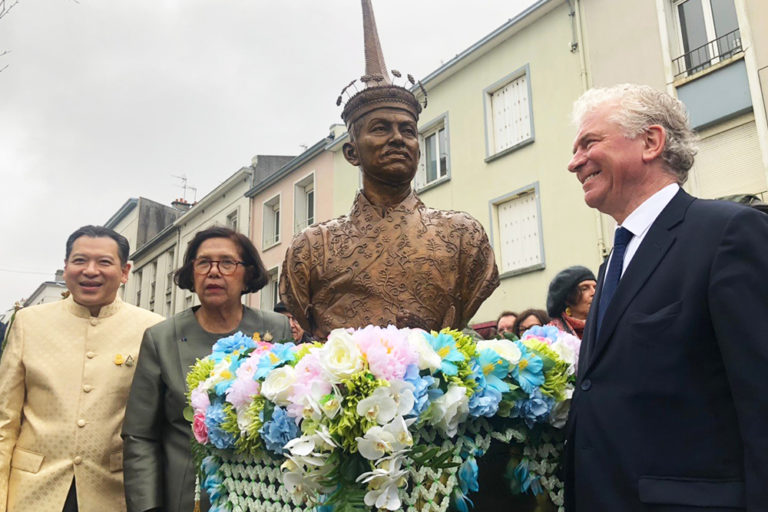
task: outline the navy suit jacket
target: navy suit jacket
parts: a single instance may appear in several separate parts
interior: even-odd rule
[[[768,511],[768,215],[737,204],[696,199],[681,190],[653,223],[626,270],[608,308],[597,340],[595,322],[606,264],[600,268],[597,291],[584,334],[566,447],[566,505],[568,512],[663,512]]]

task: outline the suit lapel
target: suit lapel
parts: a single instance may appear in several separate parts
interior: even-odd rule
[[[591,360],[591,356],[595,343],[595,339],[597,328],[596,322],[597,320],[597,309],[602,291],[607,264],[607,258],[600,266],[598,274],[598,285],[592,303],[596,307],[591,307],[588,316],[586,323],[580,350],[580,354],[578,364],[578,375],[583,375],[586,369],[587,363]]]
[[[188,310],[189,314],[183,316],[175,321],[175,339],[179,356],[179,374],[186,390],[186,376],[190,369],[198,359],[207,356],[211,351],[211,345],[206,336],[200,336],[200,328],[192,310]]]
[[[633,299],[645,284],[675,241],[676,237],[673,228],[681,222],[689,205],[695,199],[681,189],[664,209],[652,225],[638,248],[620,281],[615,294],[606,311],[600,331],[600,336],[595,341],[588,354],[587,371],[593,366],[605,348],[617,325]],[[594,337],[597,325],[593,325],[590,329],[590,335]],[[600,283],[600,292],[602,292],[602,283],[604,276],[601,270]],[[597,295],[594,300],[599,301]]]

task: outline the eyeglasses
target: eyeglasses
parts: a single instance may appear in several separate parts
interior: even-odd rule
[[[195,258],[193,265],[194,272],[198,274],[204,275],[209,273],[213,265],[216,264],[219,272],[223,275],[232,275],[236,270],[238,265],[245,265],[245,262],[227,259],[223,260],[211,260],[203,258],[199,259]]]

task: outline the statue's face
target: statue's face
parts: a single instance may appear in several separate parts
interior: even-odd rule
[[[420,154],[416,119],[410,114],[403,110],[388,108],[382,108],[370,112],[357,121],[359,132],[354,140],[344,146],[345,157],[353,165],[361,167],[365,176],[369,179],[388,185],[399,185],[410,183],[416,172]]]

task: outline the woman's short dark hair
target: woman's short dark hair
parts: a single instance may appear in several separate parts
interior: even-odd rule
[[[204,241],[214,238],[226,238],[232,240],[240,249],[242,259],[244,263],[245,273],[243,294],[256,292],[263,288],[268,282],[268,273],[256,249],[250,240],[244,235],[226,227],[214,226],[198,232],[189,243],[186,250],[182,266],[174,273],[174,282],[182,289],[194,291],[194,275],[193,264],[200,246]]]
[[[514,334],[520,337],[522,333],[519,332],[522,322],[530,316],[536,317],[542,325],[550,324],[551,319],[544,310],[530,308],[522,311],[515,321],[512,328]]]

